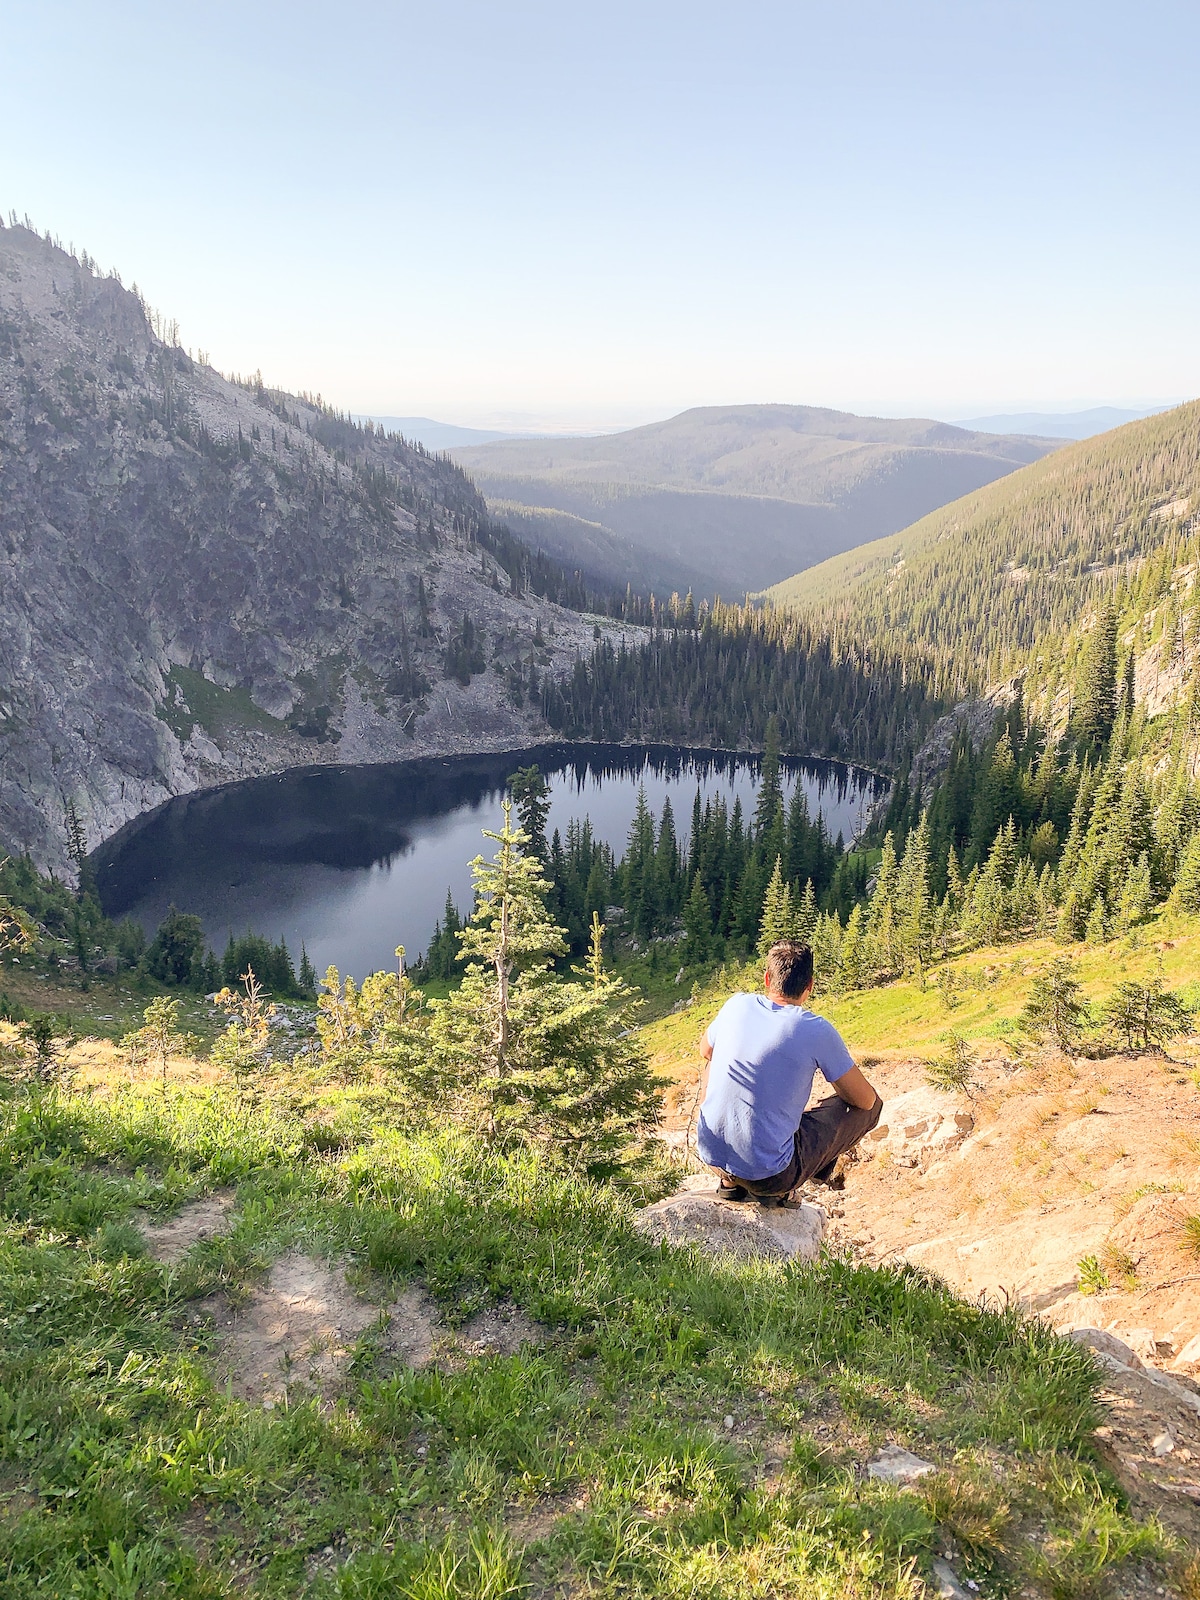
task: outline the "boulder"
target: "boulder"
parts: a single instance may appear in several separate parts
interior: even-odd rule
[[[1177,1368],[1186,1370],[1192,1367],[1200,1367],[1200,1333],[1186,1342],[1175,1357],[1172,1365]]]
[[[963,1144],[974,1128],[974,1116],[956,1096],[924,1085],[885,1101],[879,1122],[860,1146],[864,1154],[886,1151],[896,1165],[925,1169]]]
[[[1128,1343],[1109,1332],[1093,1327],[1084,1326],[1071,1329],[1066,1332],[1066,1337],[1089,1348],[1106,1361],[1128,1369],[1139,1370],[1143,1367],[1142,1361]]]
[[[1157,1344],[1153,1330],[1148,1328],[1134,1328],[1126,1331],[1122,1338],[1143,1362],[1154,1362],[1158,1356]]]
[[[635,1217],[635,1226],[649,1237],[678,1245],[691,1244],[713,1254],[745,1259],[758,1258],[810,1261],[817,1257],[825,1233],[827,1218],[823,1208],[807,1204],[763,1207],[754,1202],[731,1202],[718,1199],[711,1189],[709,1193],[683,1192],[646,1207]]]

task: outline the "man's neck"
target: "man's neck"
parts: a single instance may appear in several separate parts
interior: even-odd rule
[[[809,997],[810,991],[806,991],[803,995],[796,998],[790,998],[766,989],[766,998],[774,1004],[784,1006],[803,1007]]]

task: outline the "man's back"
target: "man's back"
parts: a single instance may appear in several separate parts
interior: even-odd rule
[[[697,1152],[707,1164],[753,1181],[783,1173],[793,1158],[795,1134],[811,1092],[814,1075],[818,1068],[831,1084],[853,1067],[852,1059],[834,1026],[801,1005],[779,1003],[765,995],[740,993],[728,1000],[709,1028],[707,1037],[712,1053],[707,1090],[698,1125]]]

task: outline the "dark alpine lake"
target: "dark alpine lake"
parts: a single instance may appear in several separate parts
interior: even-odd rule
[[[218,955],[232,930],[285,938],[297,961],[303,943],[319,974],[331,962],[357,977],[392,964],[397,943],[413,958],[425,949],[449,891],[464,914],[471,908],[470,858],[493,849],[480,830],[499,827],[505,780],[515,768],[537,762],[552,791],[548,835],[587,815],[597,836],[622,854],[642,784],[656,818],[669,795],[681,844],[689,832],[694,797],[722,795],[751,814],[758,780],[757,759],[723,753],[577,744],[545,746],[511,753],[435,758],[392,764],[303,769],[178,798],[128,826],[93,854],[103,907],[112,918],[131,914],[151,934],[171,906],[199,915]],[[834,762],[784,760],[784,789],[803,785],[811,816],[822,815],[831,836],[855,837],[881,784],[875,775]]]

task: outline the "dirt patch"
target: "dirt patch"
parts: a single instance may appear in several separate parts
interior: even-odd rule
[[[42,1503],[40,1497],[24,1486],[17,1484],[0,1475],[0,1523],[16,1521],[28,1512],[39,1509]]]
[[[140,1231],[153,1258],[163,1264],[176,1264],[196,1242],[214,1237],[226,1231],[235,1197],[232,1191],[216,1191],[211,1195],[185,1204],[175,1216],[163,1222],[156,1222],[143,1213],[135,1214],[133,1220]]]
[[[384,1352],[407,1365],[418,1368],[426,1365],[433,1359],[441,1330],[435,1309],[423,1291],[415,1285],[401,1293],[386,1309],[389,1320],[381,1344]]]
[[[218,1364],[235,1397],[271,1408],[289,1397],[331,1399],[341,1385],[356,1342],[371,1329],[377,1330],[379,1351],[416,1368],[431,1360],[439,1330],[435,1314],[420,1288],[409,1288],[388,1305],[373,1304],[357,1295],[346,1282],[344,1271],[294,1251],[276,1260],[265,1283],[254,1290],[246,1304],[234,1310],[219,1301],[207,1304],[218,1328]]]
[[[514,1354],[525,1344],[542,1347],[549,1337],[549,1330],[530,1317],[518,1307],[504,1304],[488,1307],[478,1312],[462,1327],[459,1337],[468,1354],[499,1354],[507,1356]]]

